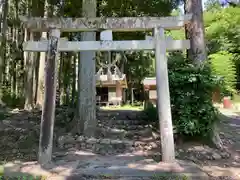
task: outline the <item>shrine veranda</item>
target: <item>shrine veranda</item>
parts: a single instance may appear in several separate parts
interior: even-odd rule
[[[56,82],[57,76],[56,72],[57,64],[57,52],[64,52],[97,51],[128,51],[151,50],[155,51],[156,65],[155,63],[156,72],[157,94],[158,98],[157,102],[158,106],[158,113],[160,121],[161,142],[163,158],[161,159],[166,162],[172,162],[175,158],[172,122],[168,76],[167,59],[166,52],[168,51],[183,50],[191,48],[189,40],[178,40],[166,39],[165,34],[165,30],[179,29],[191,21],[192,15],[189,14],[177,17],[134,17],[112,18],[47,18],[49,19],[30,17],[21,17],[21,20],[25,28],[33,32],[49,32],[49,40],[32,41],[24,42],[23,47],[24,51],[31,52],[47,52],[45,75],[45,100],[43,107],[41,122],[41,130],[39,150],[39,163],[51,161],[53,134],[56,91]],[[87,32],[97,31],[101,33],[101,41],[68,41],[65,39],[60,39],[61,32]],[[112,33],[119,31],[125,32],[130,31],[152,31],[154,35],[153,37],[148,37],[144,40],[113,41],[112,37]]]

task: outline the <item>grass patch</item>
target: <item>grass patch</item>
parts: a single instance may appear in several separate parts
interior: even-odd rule
[[[0,177],[2,177],[4,173],[4,165],[0,165]]]
[[[189,180],[189,178],[185,175],[178,175],[170,173],[164,173],[162,174],[155,174],[152,178],[152,180]]]
[[[235,103],[240,103],[240,94],[234,94],[232,98],[232,101]]]

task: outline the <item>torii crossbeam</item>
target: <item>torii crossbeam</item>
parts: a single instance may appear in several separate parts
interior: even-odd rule
[[[27,17],[21,16],[20,19],[24,24],[25,28],[30,29],[33,31],[38,31],[42,32],[54,28],[59,29],[63,32],[67,32],[98,31],[106,30],[119,31],[123,32],[126,31],[152,31],[154,27],[160,26],[165,29],[179,29],[181,28],[192,19],[192,14],[180,16],[162,17],[124,17],[118,18],[119,17],[86,18],[49,18]]]
[[[72,51],[76,52],[85,51],[129,51],[150,50],[154,50],[155,48],[155,40],[142,40],[122,41],[66,41],[64,40],[59,42],[58,52],[67,52]],[[47,52],[48,50],[48,42],[49,41],[46,40],[42,41],[29,41],[24,43],[23,46],[24,51],[43,52]],[[166,40],[166,47],[168,51],[174,51],[178,50],[187,49],[191,46],[189,40]]]

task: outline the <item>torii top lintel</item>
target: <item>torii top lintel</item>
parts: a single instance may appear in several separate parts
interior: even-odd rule
[[[56,28],[63,32],[92,31],[101,31],[105,29],[116,31],[150,31],[157,26],[160,26],[166,29],[179,29],[182,27],[192,19],[192,14],[189,14],[181,16],[157,17],[125,17],[117,18],[113,17],[109,18],[48,18],[30,17],[26,17],[22,16],[20,18],[25,28],[31,29],[31,31],[41,31],[39,32],[47,31],[52,28]]]

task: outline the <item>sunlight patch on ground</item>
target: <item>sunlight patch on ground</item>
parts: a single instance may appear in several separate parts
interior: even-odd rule
[[[236,168],[232,167],[223,168],[218,166],[204,166],[202,169],[208,173],[213,176],[231,176],[238,177],[239,179],[240,175],[240,168]]]
[[[127,110],[142,111],[143,109],[143,107],[141,106],[137,106],[125,105],[123,106],[109,106],[101,107],[101,109],[106,110]]]

